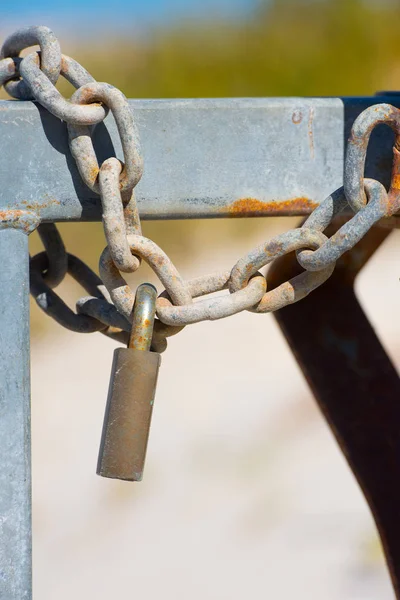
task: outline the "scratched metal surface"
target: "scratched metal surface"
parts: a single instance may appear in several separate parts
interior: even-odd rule
[[[169,218],[223,217],[308,214],[324,197],[342,184],[345,141],[354,118],[366,107],[377,102],[387,102],[398,105],[399,97],[386,96],[369,98],[313,98],[161,100],[130,100],[139,128],[145,165],[144,175],[136,190],[141,215],[143,219]],[[68,149],[66,125],[31,102],[0,101],[0,210],[31,208],[38,212],[43,220],[100,220],[99,198],[83,185]],[[386,182],[390,173],[392,134],[388,128],[379,127],[373,134],[367,162],[367,175]],[[100,160],[115,154],[123,158],[113,118],[109,116],[105,123],[97,126],[94,133],[96,149]]]

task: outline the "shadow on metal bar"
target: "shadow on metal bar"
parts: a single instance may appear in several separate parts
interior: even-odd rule
[[[328,195],[343,184],[343,169],[345,146],[353,120],[365,109],[373,104],[384,103],[400,106],[399,96],[390,94],[384,96],[349,98],[250,98],[152,100],[129,100],[139,131],[145,165],[143,177],[136,188],[141,219],[213,218],[308,214]],[[69,150],[66,124],[32,102],[0,101],[0,171],[3,179],[0,188],[0,211],[16,210],[33,210],[45,221],[101,220],[101,204],[98,196],[83,183]],[[366,162],[366,176],[387,184],[390,178],[392,160],[393,132],[387,126],[378,126],[372,134]],[[121,159],[123,155],[115,121],[110,114],[105,122],[93,128],[94,147],[100,162],[114,154]],[[196,140],[189,146],[186,140]]]
[[[387,230],[375,227],[354,249],[339,261],[332,277],[323,285],[300,303],[285,308],[274,314],[314,394],[319,406],[327,420],[368,502],[380,534],[397,599],[400,599],[400,384],[399,377],[365,315],[354,293],[354,280],[359,271],[389,234]],[[275,262],[267,277],[273,288],[298,270],[295,257],[287,256]]]

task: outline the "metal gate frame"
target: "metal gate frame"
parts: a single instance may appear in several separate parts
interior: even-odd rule
[[[162,100],[130,101],[140,133],[145,164],[144,175],[136,190],[141,219],[169,219],[295,215],[307,215],[329,194],[342,185],[346,142],[353,120],[369,105],[386,102],[400,107],[399,95],[389,93],[372,98],[307,98]],[[32,600],[29,302],[29,268],[28,235],[41,222],[101,220],[100,199],[84,186],[68,149],[66,125],[33,102],[0,101],[0,422],[0,599],[5,600]],[[341,260],[335,276],[302,302],[279,311],[276,316],[367,497],[381,534],[398,599],[400,562],[400,408],[396,408],[399,386],[397,375],[354,298],[352,286],[356,272],[388,233],[374,230],[358,246]],[[365,175],[388,185],[391,173],[393,133],[387,128],[378,127],[371,136]],[[111,117],[97,127],[93,136],[99,159],[123,155]],[[346,354],[345,329],[363,351],[360,365]],[[328,319],[336,323],[333,338],[321,333]],[[340,367],[347,390],[331,376]],[[312,330],[307,315],[309,310],[318,317]],[[294,268],[289,259],[280,259],[281,268]],[[335,293],[335,306],[323,299]],[[313,354],[309,343],[318,344],[318,352]],[[360,248],[366,248],[360,261]]]

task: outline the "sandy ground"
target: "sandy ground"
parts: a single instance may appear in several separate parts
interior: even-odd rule
[[[172,340],[163,358],[155,406],[144,481],[138,485],[103,479],[94,475],[114,344],[100,335],[77,336],[52,325],[46,338],[34,341],[32,351],[34,514],[34,595],[39,600],[102,599],[240,600],[250,598],[326,600],[388,600],[394,598],[367,506],[271,315],[242,314],[222,321],[191,326]],[[400,362],[398,347],[399,263],[394,249],[400,235],[394,234],[364,270],[359,283],[360,296],[396,365]],[[238,257],[238,246],[232,247],[223,258]],[[202,273],[211,268],[206,257],[199,266]]]

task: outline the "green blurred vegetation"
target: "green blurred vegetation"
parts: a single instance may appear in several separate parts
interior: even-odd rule
[[[121,88],[130,97],[180,97],[334,95],[369,95],[381,88],[396,89],[400,82],[400,49],[398,41],[398,28],[400,21],[400,3],[380,0],[273,0],[261,3],[259,9],[245,21],[227,21],[179,22],[175,27],[153,31],[145,42],[115,39],[109,34],[102,36],[100,43],[90,41],[90,47],[77,49],[76,55],[88,65],[96,79],[108,81]]]
[[[352,0],[274,0],[270,2],[260,2],[259,8],[244,21],[206,19],[202,21],[182,21],[172,26],[153,30],[143,39],[124,39],[112,32],[70,46],[67,40],[62,42],[63,51],[75,57],[100,81],[106,81],[123,90],[126,96],[139,98],[182,97],[344,95],[369,95],[383,89],[397,89],[400,84],[400,47],[398,41],[398,28],[400,21],[400,2]],[[144,233],[162,246],[179,265],[196,255],[196,244],[215,244],[215,240],[237,239],[238,235],[251,236],[255,229],[266,231],[272,220],[253,219],[246,222],[240,220],[209,222],[153,222],[144,224]],[[66,224],[61,227],[68,249],[86,260],[95,268],[99,254],[105,242],[100,224]],[[60,90],[68,96],[72,92],[68,83],[60,82]],[[32,252],[41,248],[38,240],[32,235]]]

